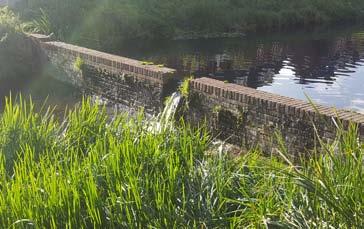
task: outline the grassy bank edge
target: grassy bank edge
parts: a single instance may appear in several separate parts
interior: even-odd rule
[[[103,108],[94,105],[87,99],[80,106],[66,113],[65,121],[57,121],[50,108],[37,113],[32,102],[22,100],[18,103],[8,100],[4,113],[0,116],[0,225],[19,227],[33,226],[50,228],[63,227],[177,227],[203,227],[207,228],[272,226],[304,228],[315,227],[357,227],[363,224],[363,144],[358,141],[354,125],[346,131],[338,131],[338,140],[317,150],[316,156],[301,161],[300,165],[290,163],[279,157],[265,157],[256,150],[239,157],[230,157],[227,149],[213,144],[204,127],[194,130],[185,123],[159,132],[151,132],[142,114],[131,119],[119,114],[110,119]]]

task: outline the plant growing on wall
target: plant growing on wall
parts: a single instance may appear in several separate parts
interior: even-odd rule
[[[221,105],[218,105],[213,107],[213,111],[211,111],[215,114],[218,114],[222,109]]]
[[[84,61],[81,57],[77,57],[74,63],[74,68],[79,71],[82,71],[82,69],[84,65]]]
[[[181,85],[180,84],[179,90],[182,96],[186,98],[190,97],[189,96],[190,85],[189,84],[192,78],[192,75],[191,77],[185,78]]]

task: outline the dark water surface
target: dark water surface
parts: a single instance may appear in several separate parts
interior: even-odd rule
[[[240,38],[178,41],[139,42],[131,42],[126,46],[102,48],[106,51],[141,60],[150,61],[159,64],[164,64],[169,67],[176,68],[181,76],[193,75],[197,77],[205,76],[230,82],[262,90],[300,99],[307,99],[306,95],[317,103],[356,110],[364,113],[364,26],[360,28],[340,29],[328,29],[315,32],[299,32],[275,35],[268,35]]]
[[[37,111],[49,107],[51,107],[59,117],[63,117],[66,108],[70,109],[82,99],[82,96],[80,90],[66,83],[61,82],[48,75],[36,76],[22,75],[15,77],[8,77],[0,76],[0,109],[3,110],[5,105],[5,98],[11,96],[13,100],[17,99],[21,96],[22,98],[27,100],[31,99],[34,104]]]

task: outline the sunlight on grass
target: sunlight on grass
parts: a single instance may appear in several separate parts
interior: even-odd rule
[[[0,224],[6,227],[74,228],[90,227],[107,228],[145,228],[176,228],[197,227],[201,228],[282,227],[308,228],[313,227],[356,227],[363,224],[363,184],[363,147],[357,140],[355,128],[339,132],[337,141],[332,145],[325,146],[314,158],[302,161],[301,166],[291,166],[281,162],[279,158],[267,158],[254,151],[237,158],[229,156],[228,152],[206,153],[216,150],[205,128],[194,130],[182,122],[179,128],[167,128],[159,132],[149,132],[145,126],[145,120],[141,114],[136,118],[128,118],[124,115],[117,115],[110,120],[104,108],[92,105],[89,100],[84,100],[80,106],[67,113],[64,121],[60,122],[53,118],[52,109],[35,112],[33,102],[20,99],[17,103],[9,99],[0,120]]]

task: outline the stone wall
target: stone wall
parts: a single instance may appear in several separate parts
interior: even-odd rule
[[[222,140],[226,140],[231,143],[242,146],[247,149],[254,147],[258,147],[268,153],[281,148],[277,139],[281,138],[289,153],[293,154],[302,153],[307,149],[311,149],[317,144],[316,133],[325,141],[331,141],[335,139],[336,135],[336,128],[335,123],[341,123],[346,128],[350,122],[358,125],[361,139],[364,140],[364,115],[358,113],[326,107],[318,105],[314,107],[312,104],[299,100],[273,94],[241,86],[207,78],[194,79],[190,83],[190,96],[189,112],[187,112],[186,117],[191,123],[198,124],[206,122],[213,134]],[[316,132],[315,129],[313,123],[316,127]]]
[[[53,73],[52,75],[63,81],[69,82],[81,88],[88,94],[95,95],[117,104],[137,109],[141,107],[145,108],[148,113],[154,114],[160,112],[163,106],[163,101],[170,82],[172,81],[175,74],[175,70],[161,66],[153,65],[146,65],[143,62],[90,49],[56,41],[52,41],[49,37],[41,35],[31,35],[32,38],[38,41],[43,50],[48,61],[48,65]]]

